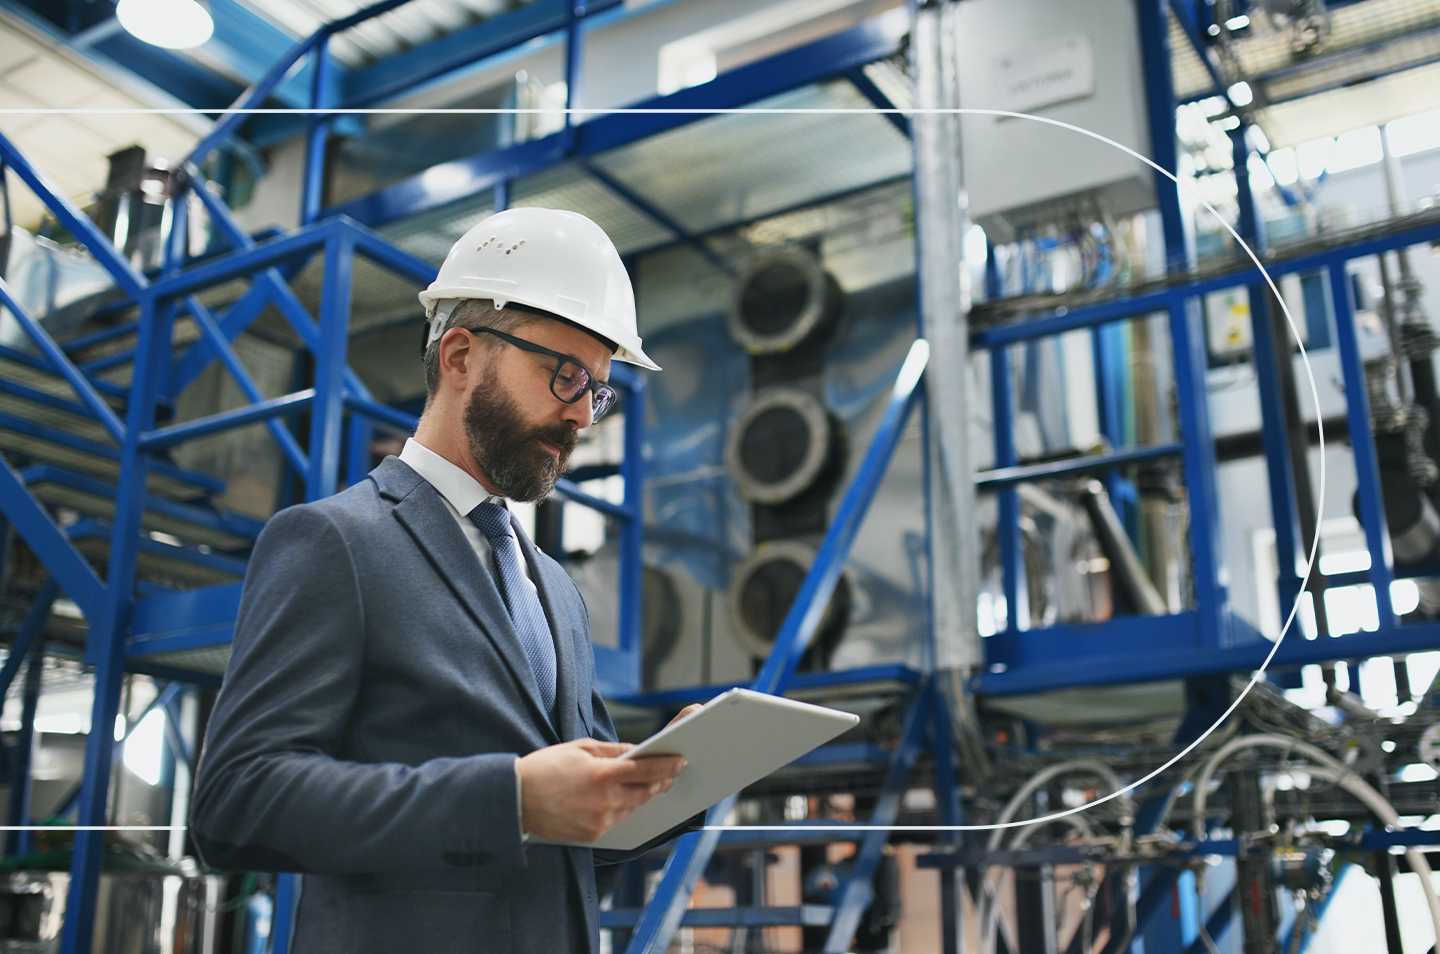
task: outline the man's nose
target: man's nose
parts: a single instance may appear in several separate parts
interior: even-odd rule
[[[572,423],[578,431],[587,428],[593,423],[593,406],[588,392],[578,400],[570,404],[564,406],[562,413],[562,419]]]

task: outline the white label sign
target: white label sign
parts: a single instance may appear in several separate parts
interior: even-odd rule
[[[990,97],[982,106],[1019,112],[1031,112],[1066,101],[1094,95],[1094,68],[1092,44],[1087,35],[1075,34],[996,56],[992,61]]]

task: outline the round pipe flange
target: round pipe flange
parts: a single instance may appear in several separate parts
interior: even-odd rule
[[[732,571],[728,600],[735,638],[742,648],[758,659],[768,656],[785,618],[802,586],[818,552],[815,547],[798,540],[764,542]],[[849,576],[842,572],[811,645],[823,653],[838,639],[849,611]]]
[[[782,504],[802,494],[819,480],[832,458],[837,428],[819,399],[797,388],[779,387],[763,390],[741,414],[730,431],[725,454],[726,467],[742,497],[750,502],[768,505]]]
[[[733,340],[752,355],[771,355],[790,351],[832,325],[839,309],[841,294],[838,284],[826,271],[815,256],[799,246],[782,246],[757,252],[743,266],[738,276],[727,317],[727,328]]]

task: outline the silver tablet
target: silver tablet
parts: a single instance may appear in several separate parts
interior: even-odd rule
[[[705,810],[722,799],[767,776],[855,726],[860,721],[857,715],[737,687],[717,696],[692,715],[665,728],[620,757],[639,758],[651,755],[681,755],[689,763],[668,792],[658,795],[589,846],[625,850],[636,847]]]

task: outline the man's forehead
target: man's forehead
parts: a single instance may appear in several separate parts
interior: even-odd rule
[[[526,308],[526,313],[540,320],[528,325],[527,333],[539,344],[573,355],[603,377],[610,363],[611,349],[596,336],[562,319],[534,309]]]

